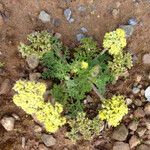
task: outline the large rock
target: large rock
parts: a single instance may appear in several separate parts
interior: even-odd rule
[[[44,23],[46,23],[50,22],[51,17],[50,16],[50,15],[43,10],[44,11],[41,11],[39,15],[39,19]]]
[[[28,64],[28,65],[31,69],[35,69],[39,64],[39,60],[36,56],[32,55],[30,56],[28,56],[26,60]]]
[[[150,103],[147,103],[144,108],[145,113],[146,115],[150,115]]]
[[[129,143],[131,149],[135,147],[140,144],[140,139],[136,136],[134,135],[130,138]]]
[[[1,123],[4,128],[8,131],[12,131],[14,129],[15,119],[12,117],[4,117],[1,119]]]
[[[10,80],[9,79],[5,79],[2,83],[0,89],[0,95],[4,95],[8,93],[10,91],[11,85]]]
[[[144,144],[142,144],[138,147],[137,148],[136,150],[150,150],[150,147]]]
[[[130,150],[129,144],[122,142],[115,142],[113,146],[113,150]]]
[[[113,133],[112,138],[119,141],[125,141],[128,135],[128,130],[125,125],[121,125],[119,126],[115,129]]]
[[[43,134],[41,138],[43,142],[47,147],[54,146],[56,143],[56,139],[51,135],[47,134]]]

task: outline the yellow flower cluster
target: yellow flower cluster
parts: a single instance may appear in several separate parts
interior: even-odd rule
[[[13,98],[13,102],[18,106],[22,108],[26,113],[33,115],[35,115],[38,120],[43,124],[44,124],[45,129],[49,132],[53,132],[57,131],[59,127],[65,124],[66,120],[65,118],[61,116],[61,112],[63,111],[63,108],[61,104],[57,103],[56,102],[54,106],[50,103],[45,103],[44,101],[43,94],[45,93],[46,89],[46,85],[43,83],[37,83],[33,81],[24,81],[21,80],[17,81],[13,88],[17,93],[15,94]]]
[[[126,44],[125,31],[122,29],[119,28],[115,31],[113,31],[105,34],[103,43],[103,47],[108,50],[108,52],[112,55],[118,55],[121,51],[122,53],[122,49],[126,46],[127,42]]]
[[[99,111],[99,117],[101,120],[105,120],[107,121],[109,125],[114,126],[114,127],[117,126],[122,119],[124,115],[126,115],[128,112],[128,108],[126,104],[125,103],[124,96],[113,96],[112,98],[104,101],[102,105],[102,110]]]

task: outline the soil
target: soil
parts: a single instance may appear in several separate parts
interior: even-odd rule
[[[129,39],[127,48],[138,58],[135,65],[130,72],[130,76],[125,79],[121,78],[114,86],[110,86],[108,90],[107,90],[110,95],[116,93],[116,91],[121,94],[130,95],[132,85],[134,84],[136,75],[141,73],[143,80],[143,88],[145,88],[149,82],[147,77],[146,77],[150,70],[141,63],[141,59],[144,54],[150,51],[150,0],[68,0],[71,2],[66,2],[67,0],[46,0],[42,1],[38,0],[0,0],[0,61],[4,62],[5,66],[3,70],[0,70],[0,83],[6,79],[10,79],[10,89],[17,79],[26,77],[28,73],[27,65],[18,52],[18,46],[20,42],[25,42],[28,34],[35,31],[46,30],[61,33],[63,43],[70,47],[74,47],[77,43],[76,38],[76,34],[79,33],[80,28],[84,26],[88,29],[87,35],[92,36],[101,44],[105,32],[113,30],[122,24],[126,24],[129,18],[135,17],[138,21],[138,24],[135,28],[133,36]],[[26,116],[26,114],[12,103],[13,90],[8,90],[6,94],[0,96],[0,119],[4,115],[9,115],[13,113],[17,113],[21,119],[15,122],[15,130],[7,133],[0,124],[0,150],[22,150],[21,140],[23,136],[27,139],[28,149],[37,150],[36,144],[41,142],[40,137],[33,132],[33,128],[35,124],[33,120],[30,116]],[[109,132],[102,133],[102,138],[98,137],[91,142],[82,141],[82,142],[75,144],[71,143],[65,136],[65,129],[62,129],[53,136],[57,139],[57,144],[48,150],[62,150],[66,147],[71,150],[111,150],[113,141],[111,140],[110,136],[111,128]],[[59,20],[59,25],[54,25],[50,23],[43,24],[38,18],[39,12],[44,9],[53,18]],[[71,8],[75,21],[71,24],[67,22],[63,14],[64,9],[69,7]],[[86,7],[86,11],[83,13],[78,12],[78,7],[82,5]],[[113,9],[118,9],[119,13],[115,17],[111,14]]]

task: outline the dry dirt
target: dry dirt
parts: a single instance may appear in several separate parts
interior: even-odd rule
[[[0,71],[0,85],[4,79],[9,79],[11,83],[10,86],[12,86],[16,80],[22,77],[25,77],[28,72],[25,61],[21,58],[17,48],[20,42],[21,41],[25,41],[28,34],[35,31],[48,29],[62,34],[62,41],[67,45],[71,47],[77,44],[76,35],[82,26],[86,27],[88,31],[87,35],[92,36],[98,41],[100,46],[105,32],[113,30],[122,24],[126,24],[129,18],[134,17],[138,20],[138,24],[135,28],[135,31],[133,35],[128,41],[128,47],[138,58],[137,63],[130,72],[130,75],[127,80],[121,80],[116,84],[115,88],[109,88],[109,92],[114,93],[120,89],[120,93],[130,94],[129,90],[134,80],[135,75],[139,73],[143,75],[143,77],[150,71],[148,67],[144,67],[141,63],[141,58],[143,54],[150,51],[150,0],[71,0],[67,3],[63,0],[0,0],[0,13],[2,17],[0,20],[0,61],[5,62],[5,69]],[[15,122],[15,130],[7,133],[0,124],[0,150],[22,150],[21,145],[21,141],[22,137],[29,139],[28,143],[32,148],[37,149],[35,145],[39,142],[38,135],[34,135],[33,129],[34,123],[31,117],[26,116],[24,112],[15,106],[12,102],[12,91],[8,90],[7,94],[0,96],[0,119],[3,115],[16,113],[20,116],[21,120]],[[53,147],[48,149],[57,150],[63,150],[64,147],[67,147],[71,150],[110,150],[112,149],[111,145],[112,141],[110,141],[109,136],[105,135],[105,136],[97,148],[93,146],[97,142],[97,138],[92,142],[83,142],[73,145],[69,140],[64,137],[64,129],[63,129],[54,135],[57,140],[57,144]],[[44,10],[50,14],[52,18],[59,19],[61,24],[57,27],[50,23],[44,24],[38,19],[38,15],[41,10]],[[76,21],[71,24],[67,22],[63,14],[64,9],[69,7],[72,9],[73,16]],[[86,7],[86,11],[83,14],[79,13],[78,8],[81,4]],[[119,10],[119,14],[114,18],[111,11],[115,8]],[[120,6],[118,7],[118,2],[120,2]],[[148,82],[144,80],[143,84]]]

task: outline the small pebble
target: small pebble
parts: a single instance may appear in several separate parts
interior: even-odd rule
[[[78,7],[78,11],[81,12],[82,12],[86,11],[86,7],[82,5],[81,5]]]
[[[136,78],[136,82],[140,82],[142,78],[142,76],[141,75],[137,75]]]
[[[8,131],[12,131],[14,129],[15,119],[12,117],[3,117],[0,122],[1,122],[2,126]]]
[[[64,10],[64,16],[66,17],[67,21],[69,21],[71,17],[72,12],[70,8],[68,8]]]
[[[131,105],[132,103],[132,99],[128,98],[126,98],[126,103],[127,105]]]
[[[85,35],[81,33],[77,34],[76,37],[78,42],[82,40],[81,39],[85,38]]]
[[[28,65],[30,68],[31,69],[35,69],[39,64],[39,60],[36,56],[32,55],[30,56],[28,56],[26,60],[28,64]]]
[[[68,21],[69,23],[73,23],[75,21],[74,18],[70,18]]]
[[[128,24],[130,25],[134,25],[133,26],[137,25],[137,20],[134,18],[132,18],[128,20]]]
[[[40,148],[37,150],[48,150],[48,149],[44,144],[40,144],[38,148]]]
[[[141,106],[142,105],[142,101],[138,99],[134,101],[134,104],[137,106]]]
[[[117,2],[116,3],[116,7],[119,8],[121,4],[119,1]]]
[[[144,108],[145,113],[146,115],[150,115],[150,103],[147,103]]]
[[[55,33],[55,35],[54,36],[59,39],[63,38],[61,37],[63,36],[59,33]]]
[[[39,19],[44,23],[46,23],[50,22],[50,15],[43,10],[44,11],[41,11],[39,15]]]
[[[0,17],[0,29],[4,23],[4,20],[1,14]]]
[[[35,73],[29,73],[29,77],[30,81],[38,81],[40,79],[41,75],[42,74],[37,72]]]
[[[140,144],[141,141],[140,140],[137,136],[134,135],[130,138],[129,143],[131,149],[135,147]]]
[[[40,125],[35,125],[34,128],[34,132],[38,133],[42,131],[42,127],[38,126]]]
[[[0,95],[7,95],[5,94],[9,93],[11,87],[11,83],[9,79],[5,79],[5,81],[4,79],[2,83],[1,81],[0,91]]]
[[[119,9],[113,9],[112,12],[112,14],[115,20],[117,18],[119,13]]]
[[[147,101],[150,101],[150,86],[148,86],[145,91],[145,96],[147,99]]]
[[[52,23],[55,27],[59,27],[61,24],[61,20],[59,19],[52,19]]]
[[[81,31],[84,33],[88,32],[88,31],[84,26],[83,28],[82,26]]]
[[[22,148],[24,149],[25,148],[25,144],[26,140],[25,137],[22,137]]]
[[[16,120],[20,120],[20,118],[17,114],[13,113],[12,115]]]
[[[54,146],[56,143],[56,139],[51,135],[47,134],[43,134],[41,138],[43,142],[47,147]]]
[[[150,64],[150,54],[145,54],[142,59],[143,63],[143,64],[148,65]]]
[[[128,38],[131,37],[134,31],[134,26],[130,25],[123,25],[119,27],[123,29],[124,29],[126,34],[127,39]]]
[[[140,92],[140,89],[137,87],[133,87],[132,91],[134,95],[135,94],[136,94]]]

